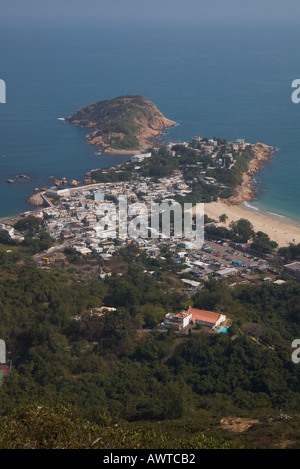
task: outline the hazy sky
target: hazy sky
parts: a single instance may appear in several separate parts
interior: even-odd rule
[[[268,24],[288,23],[293,24],[300,21],[300,0],[148,0],[24,0],[3,0],[1,4],[1,23],[5,25],[9,22],[26,26],[32,23],[39,25],[86,23],[94,24],[115,21],[130,25],[137,21],[142,22],[166,22],[199,24],[203,21],[213,24],[221,22],[229,24],[237,22],[249,24],[253,23]]]

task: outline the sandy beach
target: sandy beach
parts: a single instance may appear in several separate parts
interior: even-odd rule
[[[272,158],[272,154],[276,149],[261,143],[257,143],[252,147],[256,157],[250,161],[248,171],[243,174],[243,183],[237,187],[236,194],[228,199],[205,204],[205,214],[210,218],[219,221],[219,216],[223,214],[227,214],[226,226],[228,227],[231,221],[236,221],[242,218],[248,219],[253,226],[255,231],[261,231],[267,234],[271,240],[276,241],[280,247],[289,245],[291,243],[300,243],[300,224],[293,220],[263,211],[256,210],[244,204],[255,200],[257,193],[257,189],[254,184],[253,179],[253,175],[260,171],[265,164],[270,162]]]
[[[210,218],[219,221],[219,216],[223,214],[227,215],[226,225],[228,226],[231,221],[235,221],[241,218],[247,218],[252,224],[255,231],[261,231],[267,234],[272,240],[277,242],[279,246],[286,246],[293,242],[300,243],[300,225],[288,218],[283,218],[279,216],[263,213],[257,210],[249,208],[243,204],[232,205],[222,201],[219,201],[205,204],[204,213]]]

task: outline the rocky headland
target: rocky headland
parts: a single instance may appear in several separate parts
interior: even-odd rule
[[[255,184],[253,177],[258,172],[263,168],[265,164],[271,161],[272,153],[277,149],[262,143],[257,143],[252,147],[254,154],[254,158],[251,159],[248,165],[248,170],[243,173],[243,180],[242,184],[237,187],[235,195],[226,200],[226,203],[231,204],[239,204],[245,202],[249,202],[253,200],[257,197],[258,193],[258,189]]]

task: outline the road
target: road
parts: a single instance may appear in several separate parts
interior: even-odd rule
[[[55,257],[57,253],[64,251],[64,249],[70,246],[72,242],[73,241],[67,240],[65,240],[62,244],[53,246],[46,251],[41,252],[43,253],[38,253],[32,256],[33,259],[37,262],[41,261],[43,257],[46,257],[51,258]]]

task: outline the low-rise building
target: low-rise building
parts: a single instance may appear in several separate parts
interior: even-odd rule
[[[209,311],[197,309],[195,308],[189,307],[189,308],[186,312],[187,314],[192,316],[191,317],[190,321],[194,324],[198,324],[206,326],[213,327],[218,326],[218,325],[226,320],[226,315]]]
[[[291,275],[298,279],[300,278],[300,262],[295,262],[288,264],[284,265],[284,270]]]
[[[216,275],[222,278],[231,275],[235,275],[237,273],[237,269],[233,268],[223,268],[225,269],[221,269],[215,272]]]
[[[181,279],[182,282],[189,286],[189,290],[192,291],[196,291],[198,289],[201,284],[201,282],[199,282],[187,279]]]
[[[87,248],[88,247],[74,246],[74,249],[78,252],[83,255],[91,254],[92,253],[91,249]]]
[[[219,325],[227,319],[226,315],[209,311],[189,307],[188,310],[175,314],[169,313],[165,316],[164,321],[161,325],[167,328],[173,327],[178,325],[179,329],[187,327],[189,324],[202,325],[213,328]]]

